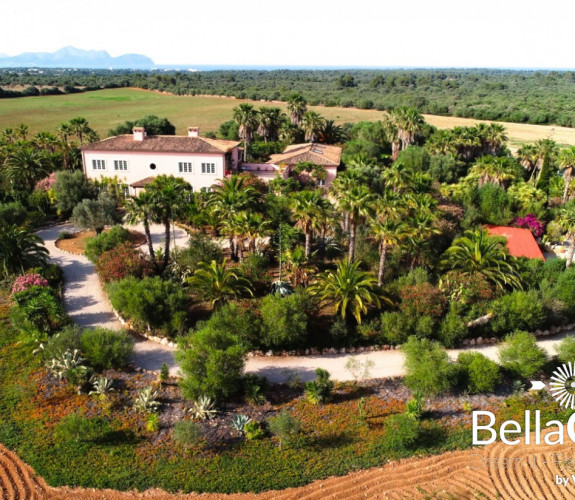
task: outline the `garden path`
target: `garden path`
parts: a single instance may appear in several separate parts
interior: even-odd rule
[[[71,318],[78,324],[84,327],[94,327],[99,326],[121,330],[121,325],[114,315],[111,307],[101,287],[92,263],[82,255],[73,255],[62,252],[55,246],[55,241],[60,231],[75,231],[73,224],[63,224],[38,231],[38,235],[43,239],[53,261],[62,267],[65,279],[64,292],[64,304]],[[248,357],[245,370],[265,377],[272,382],[283,382],[293,380],[309,381],[315,378],[315,369],[320,367],[329,371],[333,379],[343,381],[355,379],[346,367],[347,360],[354,358],[363,364],[368,359],[374,364],[369,371],[368,378],[396,377],[406,375],[403,366],[404,359],[401,351],[378,351],[355,354],[337,354],[317,356],[261,357]],[[136,336],[133,361],[136,365],[147,370],[159,371],[163,363],[169,364],[171,374],[177,374],[179,369],[174,359],[174,349]],[[485,346],[448,350],[449,355],[453,360],[464,350],[481,352],[494,361],[498,361],[498,350],[496,345]],[[537,343],[551,355],[555,355],[555,348],[564,336],[571,335],[575,332],[567,332],[552,339],[542,340]],[[151,228],[153,241],[156,248],[163,242],[163,226],[154,224]],[[176,229],[177,246],[185,246],[188,235],[181,229]],[[143,228],[136,226],[135,229],[143,232]]]

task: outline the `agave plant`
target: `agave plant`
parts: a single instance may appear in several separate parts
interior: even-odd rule
[[[94,388],[93,390],[89,392],[89,395],[105,396],[109,392],[115,391],[112,386],[113,381],[103,376],[92,379],[92,384]]]
[[[201,396],[198,400],[194,401],[193,406],[190,411],[195,419],[204,420],[211,420],[215,415],[217,411],[215,408],[215,403],[212,399],[207,396]]]
[[[81,357],[79,350],[75,349],[74,351],[67,350],[59,357],[53,358],[48,365],[49,369],[53,372],[56,377],[61,380],[68,377],[70,373],[77,372],[87,372],[87,367],[83,364],[85,359]]]
[[[251,418],[246,415],[233,415],[231,423],[232,427],[242,434],[244,434],[245,429],[246,425],[250,423],[251,422]]]
[[[158,394],[157,390],[155,390],[150,386],[138,390],[134,406],[137,410],[144,413],[147,412],[156,412],[162,404],[157,400]]]

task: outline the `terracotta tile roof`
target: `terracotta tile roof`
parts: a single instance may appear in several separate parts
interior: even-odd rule
[[[147,136],[143,141],[135,141],[132,134],[111,137],[82,147],[83,151],[126,151],[159,152],[194,153],[222,154],[231,151],[235,147],[239,145],[239,141],[231,141],[198,137],[156,135],[158,136]]]
[[[533,235],[528,229],[500,226],[487,226],[489,234],[493,236],[504,236],[507,240],[507,245],[510,255],[517,257],[524,257],[545,260],[545,258],[538,245]]]
[[[147,177],[143,179],[137,181],[131,184],[130,183],[130,187],[137,188],[143,188],[147,186],[150,182],[156,178],[152,175],[151,177]]]
[[[283,152],[284,153],[271,155],[268,163],[278,164],[283,163],[287,165],[295,165],[301,162],[310,162],[318,165],[333,166],[338,166],[341,161],[342,148],[335,146],[330,146],[322,144],[310,143],[287,146]]]

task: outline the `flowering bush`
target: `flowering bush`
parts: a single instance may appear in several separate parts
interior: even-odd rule
[[[438,318],[443,315],[445,307],[445,299],[441,291],[437,288],[429,283],[421,283],[407,286],[399,290],[400,297],[402,302],[400,307],[403,312],[410,315],[417,316],[423,315]]]
[[[52,187],[54,184],[56,180],[55,176],[55,172],[52,172],[49,176],[37,182],[35,188],[37,190],[45,191],[49,191]]]
[[[26,273],[28,274],[21,275],[17,277],[13,285],[11,295],[12,296],[16,293],[25,291],[34,286],[44,287],[48,287],[49,285],[48,281],[39,274],[37,273]]]
[[[141,252],[135,249],[127,242],[101,254],[96,265],[96,270],[100,278],[105,284],[114,281],[118,281],[131,276],[138,278],[152,275],[152,265]]]
[[[533,214],[528,214],[524,217],[519,217],[515,218],[512,222],[513,226],[530,230],[536,238],[542,237],[545,232],[545,223],[541,221]]]

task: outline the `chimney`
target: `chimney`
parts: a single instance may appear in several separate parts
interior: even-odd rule
[[[188,137],[198,137],[199,135],[199,127],[188,127]]]
[[[143,141],[146,137],[146,132],[144,127],[134,127],[133,130],[133,137],[134,141]]]

